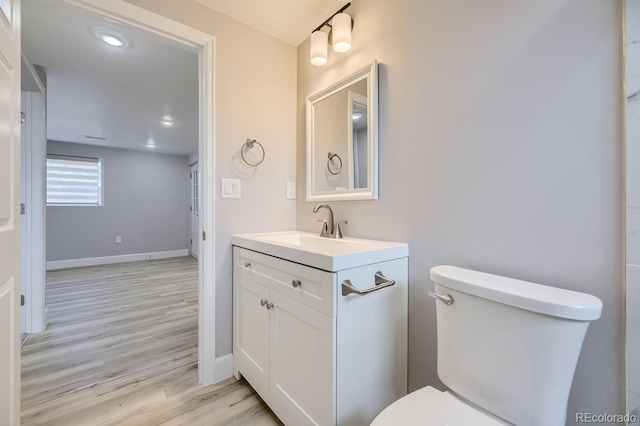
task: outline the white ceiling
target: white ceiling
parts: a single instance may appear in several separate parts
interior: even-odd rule
[[[57,0],[30,0],[22,2],[22,49],[30,62],[45,67],[47,71],[47,123],[48,139],[53,140],[141,150],[145,150],[148,139],[152,137],[156,144],[155,152],[183,155],[196,154],[198,143],[198,58],[196,54],[167,44],[157,36],[141,30],[122,26],[93,15],[79,8]],[[92,36],[91,30],[95,25],[115,29],[129,40],[129,46],[125,48],[110,47]],[[173,128],[165,128],[159,123],[164,115],[170,115],[176,123]],[[90,139],[85,136],[106,137],[105,141]]]
[[[296,47],[310,36],[311,32],[323,22],[348,2],[348,0],[213,0],[196,0],[196,1],[283,41]]]
[[[157,36],[139,29],[118,24],[60,0],[31,0],[22,2],[22,41],[23,51],[30,63],[46,67],[48,80],[47,123],[48,139],[61,141],[148,151],[146,144],[151,137],[156,145],[155,152],[182,155],[197,154],[198,136],[198,60],[197,55],[174,46]],[[205,5],[294,46],[298,45],[308,37],[311,31],[345,4],[345,0],[195,0]],[[94,38],[90,31],[98,25],[116,30],[128,39],[130,45],[125,48],[113,48]],[[165,128],[159,124],[164,115],[170,115],[176,123],[173,128]]]

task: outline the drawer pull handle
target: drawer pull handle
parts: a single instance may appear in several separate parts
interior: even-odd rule
[[[261,306],[265,306],[268,302],[267,300],[261,300]]]
[[[296,288],[300,287],[302,283],[301,282],[300,280],[292,280],[292,285],[295,289]]]
[[[382,272],[378,271],[375,275],[375,286],[367,289],[361,290],[353,286],[350,280],[344,280],[342,283],[342,296],[346,296],[352,293],[360,295],[364,295],[381,289],[387,287],[391,286],[395,284],[395,280],[390,279],[385,276]]]
[[[274,304],[272,303],[267,303],[266,306],[267,309],[269,310],[273,308],[274,306]]]
[[[251,267],[251,263],[249,262],[244,262],[244,266],[246,269],[250,269]]]

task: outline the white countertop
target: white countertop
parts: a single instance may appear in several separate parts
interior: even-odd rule
[[[232,245],[238,246],[327,271],[337,271],[408,256],[408,245],[404,243],[389,242],[346,237],[339,239],[321,237],[315,233],[296,231],[246,234],[237,234],[232,236]]]

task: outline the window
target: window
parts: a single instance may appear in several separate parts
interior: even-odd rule
[[[103,206],[103,182],[102,163],[101,159],[67,156],[47,155],[47,205],[60,206]]]

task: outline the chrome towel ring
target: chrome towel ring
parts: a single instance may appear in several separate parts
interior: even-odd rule
[[[240,152],[242,160],[248,165],[253,167],[257,167],[259,165],[264,161],[266,153],[264,147],[260,143],[255,140],[249,139],[242,145]],[[259,146],[262,152],[261,158],[258,162],[254,163],[249,162],[245,157],[245,150],[249,150],[253,148],[256,144]]]
[[[341,172],[343,164],[341,159],[338,154],[328,152],[327,168],[329,172],[333,175],[337,175]],[[336,157],[339,162],[339,166],[338,166],[336,171],[333,170],[332,169],[330,165],[334,163],[333,159]]]

